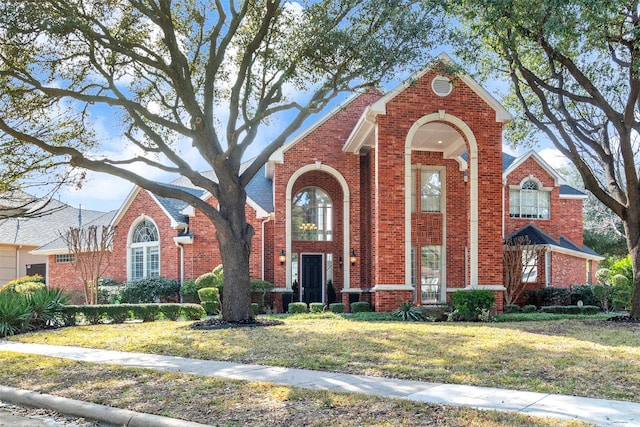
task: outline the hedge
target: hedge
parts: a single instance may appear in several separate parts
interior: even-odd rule
[[[306,313],[307,311],[307,304],[303,302],[296,302],[292,303],[288,303],[288,313],[292,314],[301,313]]]
[[[324,310],[324,304],[320,302],[313,302],[309,304],[309,311],[312,313],[322,313]]]
[[[600,312],[600,307],[591,305],[585,305],[581,306],[575,305],[568,305],[566,306],[545,306],[540,308],[540,312],[546,313],[561,314],[596,314]]]
[[[96,324],[104,322],[122,323],[126,320],[134,320],[153,321],[157,319],[162,315],[167,319],[172,320],[176,320],[182,318],[189,320],[199,320],[205,317],[206,313],[202,306],[198,304],[188,304],[166,303],[158,304],[154,303],[150,304],[132,304],[98,305],[64,305],[61,310],[62,320],[66,326],[73,326],[77,324],[79,317],[91,324]]]
[[[371,312],[371,307],[369,303],[370,302],[354,302],[350,304],[350,309],[351,313],[367,312]]]

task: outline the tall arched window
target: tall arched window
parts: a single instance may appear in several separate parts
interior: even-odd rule
[[[157,228],[154,223],[147,219],[143,219],[133,228],[131,236],[130,257],[130,276],[131,280],[140,279],[146,277],[158,277],[160,274],[159,251],[159,237]]]
[[[331,241],[333,238],[333,223],[332,200],[325,191],[315,187],[309,187],[298,192],[294,197],[292,203],[292,240],[321,241]]]

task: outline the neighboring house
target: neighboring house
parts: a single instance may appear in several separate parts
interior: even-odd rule
[[[415,75],[385,95],[375,90],[353,96],[317,121],[275,153],[247,188],[246,217],[255,230],[250,264],[251,276],[275,283],[273,305],[282,310],[283,295],[299,290],[293,298],[308,302],[327,302],[327,283],[331,281],[340,302],[371,301],[378,311],[394,310],[402,302],[428,304],[445,302],[452,291],[465,288],[488,289],[497,296],[497,310],[502,310],[503,280],[502,251],[504,237],[528,226],[547,232],[550,261],[540,261],[538,277],[547,280],[538,283],[567,285],[586,282],[585,261],[599,258],[582,246],[581,193],[562,185],[556,173],[537,156],[529,154],[517,159],[502,154],[502,131],[511,116],[489,93],[466,75],[451,80],[432,68]],[[183,202],[162,198],[136,187],[112,220],[116,230],[110,276],[122,281],[148,276],[164,276],[182,280],[196,277],[221,263],[214,227],[206,217]],[[537,218],[528,217],[529,204],[509,205],[510,185],[524,185],[523,177],[530,175],[541,191],[549,191],[549,213]],[[49,252],[49,277],[71,277],[64,264],[53,262],[57,252]],[[216,203],[210,195],[181,178],[171,184],[187,189],[210,203]],[[576,260],[583,264],[579,274],[573,275],[577,268],[565,269]]]
[[[43,254],[31,253],[36,249],[58,238],[60,234],[71,227],[77,227],[80,221],[92,221],[105,215],[105,212],[78,209],[52,199],[48,204],[31,217],[17,217],[0,219],[0,285],[21,276],[39,274],[47,278],[47,256]],[[28,215],[29,211],[23,213]]]

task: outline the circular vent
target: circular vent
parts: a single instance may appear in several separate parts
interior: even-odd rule
[[[435,94],[442,97],[446,96],[450,94],[452,90],[452,84],[449,78],[442,76],[438,76],[433,79],[432,84],[432,88]]]

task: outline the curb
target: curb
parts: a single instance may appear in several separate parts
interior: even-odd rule
[[[16,404],[32,407],[54,410],[63,414],[85,418],[118,426],[131,427],[211,427],[204,424],[127,410],[46,394],[0,385],[0,400]]]

